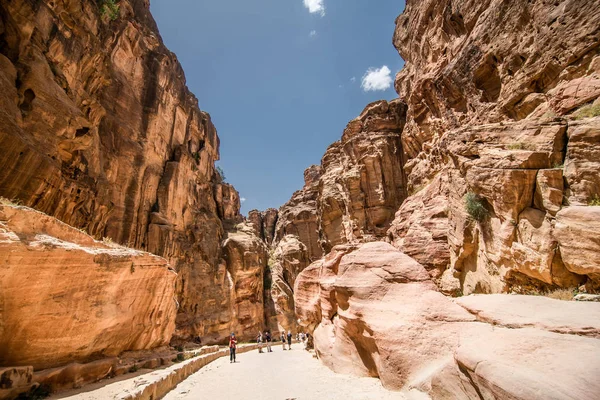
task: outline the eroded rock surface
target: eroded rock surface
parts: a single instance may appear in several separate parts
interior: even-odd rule
[[[234,332],[241,338],[247,339],[252,338],[260,331],[264,330],[264,315],[263,292],[264,273],[267,263],[268,254],[266,244],[254,234],[254,228],[246,224],[239,224],[234,231],[228,233],[224,245],[224,253],[226,272],[222,277],[224,285],[230,287],[230,298],[224,298],[222,305],[224,309],[220,316],[220,321],[228,332]],[[218,337],[219,342],[224,340],[227,335]],[[227,314],[227,299],[231,311]]]
[[[323,254],[323,250],[320,242],[319,229],[317,200],[319,195],[319,183],[322,173],[322,168],[319,166],[312,166],[304,171],[304,178],[305,184],[302,189],[294,193],[291,199],[279,209],[277,223],[275,229],[275,238],[274,245],[287,235],[293,235],[298,237],[306,247],[308,252],[309,258],[314,261],[320,258]]]
[[[396,91],[408,105],[406,129],[403,134],[403,142],[410,159],[426,149],[425,143],[434,141],[446,130],[462,126],[534,117],[562,115],[600,96],[598,64],[600,29],[598,25],[600,8],[595,0],[583,0],[555,3],[517,1],[508,3],[498,0],[471,1],[429,0],[421,1],[409,0],[403,13],[397,19],[393,42],[406,64],[395,80]],[[412,163],[423,162],[423,158]]]
[[[296,320],[293,289],[297,276],[310,264],[307,248],[296,236],[291,235],[287,235],[279,242],[273,252],[272,262],[269,264],[271,277],[269,294],[274,304],[274,314],[270,317],[274,319],[271,323],[271,328],[275,331],[286,331],[291,330],[294,332],[298,332],[298,326]]]
[[[315,349],[321,360],[336,372],[379,377],[386,388],[422,392],[434,398],[512,398],[516,399],[545,398],[568,399],[573,392],[585,398],[599,388],[596,377],[600,364],[597,355],[600,350],[599,327],[594,323],[600,307],[597,303],[566,302],[542,297],[511,295],[484,295],[463,297],[454,301],[440,293],[424,267],[386,242],[374,242],[355,246],[338,246],[323,260],[313,263],[300,274],[295,285],[296,309],[300,324],[313,332]]]
[[[403,14],[397,19],[394,43],[407,63],[396,79],[396,89],[407,106],[406,121],[402,136],[409,196],[398,212],[389,234],[394,244],[424,264],[445,293],[483,293],[545,291],[558,287],[576,287],[587,280],[589,288],[597,286],[597,278],[586,269],[568,268],[562,259],[562,251],[555,228],[557,214],[568,205],[588,205],[597,197],[600,186],[594,173],[600,166],[597,154],[598,118],[573,118],[578,108],[597,100],[600,57],[600,4],[592,1],[552,3],[505,2],[490,0],[485,2],[409,1]],[[466,193],[472,194],[485,214],[478,220],[467,213]],[[594,241],[587,232],[584,241]],[[420,245],[428,252],[418,252]]]
[[[145,350],[167,345],[174,331],[176,310],[175,291],[176,274],[161,257],[109,243],[98,242],[86,234],[53,218],[28,208],[0,205],[0,310],[2,317],[0,328],[0,365],[32,366],[37,370],[61,365],[73,361],[88,361],[103,357],[117,356],[127,350]]]
[[[208,114],[199,109],[197,99],[186,87],[184,73],[176,57],[164,46],[146,0],[121,0],[115,20],[101,10],[101,1],[66,1],[2,2],[0,9],[0,196],[17,200],[101,239],[107,237],[118,243],[165,257],[178,273],[176,290],[179,307],[174,341],[180,343],[196,338],[222,338],[229,333],[222,314],[230,310],[223,300],[230,297],[230,286],[224,277],[222,241],[241,221],[239,195],[233,187],[223,182],[214,165],[219,158],[219,138]]]
[[[354,251],[352,247],[335,248],[322,264],[314,264],[300,274],[295,287],[298,299],[296,306],[301,325],[314,329],[314,343],[316,352],[323,362],[337,372],[379,377],[387,388],[400,390],[419,369],[437,360],[449,357],[457,344],[459,331],[466,328],[465,323],[476,320],[474,316],[437,291],[435,285],[424,267],[389,244],[381,242],[372,242],[358,246]]]

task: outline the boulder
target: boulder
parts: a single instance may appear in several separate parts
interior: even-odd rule
[[[314,326],[314,317],[322,316],[314,332],[314,344],[316,353],[322,361],[336,372],[379,377],[385,387],[400,390],[420,369],[451,356],[458,343],[459,334],[475,317],[438,292],[424,267],[387,243],[373,242],[360,245],[353,252],[348,249],[326,260],[320,267],[320,305],[315,304],[315,273],[319,264],[314,264],[299,275],[296,288],[304,298],[295,305],[302,324],[308,327]],[[307,295],[301,294],[304,287],[311,292]]]
[[[32,366],[36,369],[51,368],[75,361],[88,361],[104,357],[114,357],[125,351],[150,349],[168,344],[175,329],[176,304],[174,294],[176,275],[164,258],[110,243],[97,241],[86,234],[44,214],[25,207],[0,205],[0,278],[2,321],[0,328],[0,365]]]
[[[598,233],[600,230],[600,206],[572,206],[563,208],[556,216],[556,223],[554,235],[559,244],[562,258],[567,269],[572,272],[577,274],[590,276],[593,280],[597,281],[600,277],[600,237]]]

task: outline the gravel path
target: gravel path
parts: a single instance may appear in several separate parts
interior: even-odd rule
[[[273,352],[260,354],[256,351],[238,355],[237,363],[231,364],[228,358],[223,357],[211,363],[181,383],[163,399],[168,400],[234,399],[239,400],[317,400],[370,400],[405,399],[400,393],[388,391],[382,387],[378,379],[372,378],[361,378],[337,374],[333,372],[308,352],[301,349],[301,343],[290,351],[283,351],[280,346],[273,346]]]

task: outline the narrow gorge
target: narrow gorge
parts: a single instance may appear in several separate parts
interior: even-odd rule
[[[304,186],[278,209],[254,210],[242,216],[240,195],[216,167],[220,144],[216,128],[188,88],[178,58],[165,47],[146,0],[120,0],[115,10],[96,0],[4,0],[0,6],[0,398],[14,399],[42,388],[54,393],[144,369],[173,365],[187,349],[226,343],[232,331],[243,341],[253,341],[260,330],[310,332],[318,360],[337,373],[379,378],[384,387],[415,399],[593,399],[600,393],[600,104],[600,4],[595,0],[421,0],[409,0],[396,21],[392,42],[405,64],[393,82],[399,98],[369,103],[327,149],[319,164],[304,170]]]

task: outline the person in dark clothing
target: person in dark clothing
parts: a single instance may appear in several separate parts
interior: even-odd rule
[[[268,352],[272,352],[271,347],[271,342],[272,340],[271,335],[269,331],[265,331],[265,335],[264,335],[266,343],[267,350]]]
[[[230,363],[235,363],[236,361],[236,355],[237,339],[232,331],[229,341],[230,357]]]
[[[292,336],[291,330],[290,332],[288,329],[287,338],[288,346],[288,350],[291,350]]]

